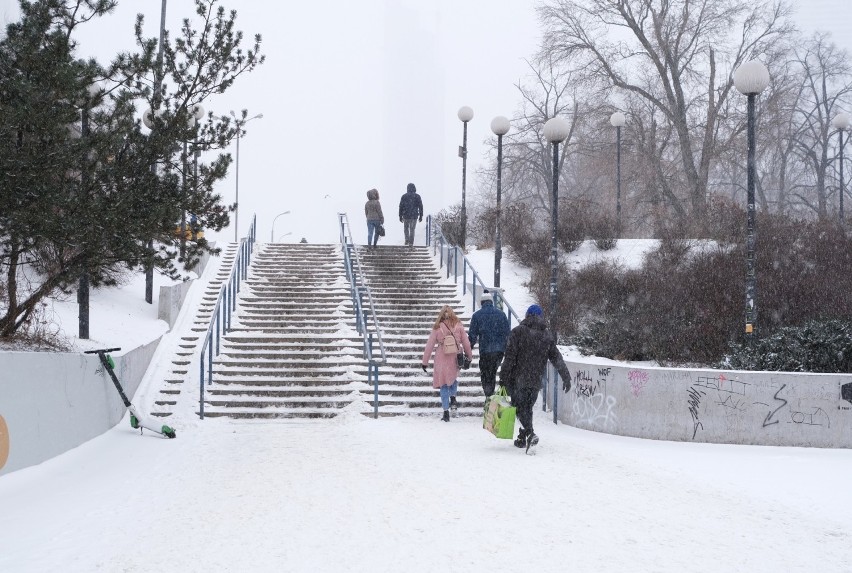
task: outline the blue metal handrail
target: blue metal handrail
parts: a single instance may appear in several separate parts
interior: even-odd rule
[[[374,418],[378,418],[378,404],[379,366],[388,362],[380,324],[376,315],[371,289],[363,284],[362,267],[359,255],[352,238],[351,227],[346,213],[338,213],[340,229],[340,240],[342,247],[347,278],[350,284],[350,292],[356,317],[356,328],[363,341],[363,353],[368,365],[368,380],[373,383],[374,391]],[[368,332],[368,319],[372,320],[373,327],[379,346],[379,358],[373,356],[373,333]]]
[[[236,308],[236,300],[243,280],[247,279],[253,248],[256,241],[256,215],[252,217],[252,222],[247,236],[241,239],[236,258],[229,277],[220,288],[219,292],[201,350],[199,364],[199,382],[200,386],[199,409],[200,420],[204,418],[205,380],[205,353],[207,353],[206,381],[208,385],[212,385],[213,358],[219,355],[221,336],[232,330],[232,315]]]
[[[443,235],[440,226],[436,224],[431,231],[434,235],[433,250],[433,256],[440,253],[439,268],[446,266],[447,278],[451,276],[451,265],[454,282],[458,284],[459,272],[459,258],[461,258],[462,266],[462,289],[463,295],[467,295],[467,271],[470,267],[471,275],[471,285],[475,288],[471,288],[471,312],[476,312],[476,288],[477,282],[483,290],[488,290],[495,298],[494,305],[498,308],[505,308],[511,329],[513,316],[518,324],[521,320],[498,287],[488,287],[460,248],[456,245],[450,245]],[[427,220],[427,228],[431,226],[431,215]]]

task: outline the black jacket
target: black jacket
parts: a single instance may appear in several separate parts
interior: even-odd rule
[[[413,219],[417,218],[422,219],[423,211],[422,199],[416,191],[407,191],[401,198],[399,206],[399,217],[405,219]]]
[[[548,359],[556,367],[563,381],[570,388],[571,376],[557,347],[555,338],[547,329],[544,319],[536,314],[527,317],[516,327],[510,333],[500,373],[500,383],[510,391],[516,388],[541,388],[541,378],[545,373]]]

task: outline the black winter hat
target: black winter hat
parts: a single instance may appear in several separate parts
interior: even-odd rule
[[[415,193],[416,192],[416,188],[414,184],[413,183],[409,183],[407,186],[407,192],[411,193]]]

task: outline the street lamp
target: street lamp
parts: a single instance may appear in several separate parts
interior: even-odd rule
[[[281,213],[280,213],[273,219],[270,240],[271,243],[274,243],[274,227],[275,223],[279,217],[285,215],[290,214],[290,210],[288,210]]]
[[[473,109],[468,106],[463,106],[458,110],[457,115],[459,119],[463,122],[463,146],[459,148],[459,156],[463,159],[462,174],[462,188],[461,227],[461,248],[465,249],[467,220],[466,211],[466,169],[467,147],[467,123],[473,118],[474,114]]]
[[[240,140],[243,128],[251,120],[263,118],[263,114],[258,114],[249,118],[237,118],[236,114],[231,110],[231,114],[234,118],[237,128],[236,160],[235,164],[236,174],[235,217],[234,215],[235,236],[235,242],[238,242],[238,221],[239,199],[239,158]]]
[[[494,287],[500,287],[500,277],[502,252],[501,233],[501,211],[502,165],[502,138],[510,130],[510,123],[508,119],[502,116],[496,116],[491,123],[491,130],[497,137],[497,182],[496,215],[495,252],[494,275]]]
[[[158,46],[158,51],[156,60],[155,79],[153,89],[153,110],[157,110],[160,101],[162,86],[162,68],[165,33],[165,25],[167,4],[167,0],[162,0]],[[153,300],[153,265],[147,263],[146,270],[145,299],[147,303],[152,304]],[[154,253],[153,246],[153,240],[149,240],[147,244],[147,248],[150,253]],[[151,172],[156,175],[157,168],[156,161],[151,164]],[[146,126],[151,127],[146,121]]]
[[[552,229],[551,262],[550,307],[550,324],[554,337],[558,337],[556,328],[558,281],[558,244],[557,240],[558,218],[558,189],[559,167],[559,144],[567,138],[570,132],[570,125],[567,120],[555,116],[546,122],[543,129],[543,135],[552,145],[553,154],[552,185]]]
[[[617,185],[616,206],[617,232],[617,238],[621,238],[622,223],[621,210],[621,129],[626,123],[625,115],[621,112],[614,112],[609,119],[612,126],[616,127],[617,137],[617,177],[616,181]]]
[[[756,95],[763,91],[769,84],[770,80],[768,69],[760,61],[752,60],[741,65],[733,74],[734,83],[737,90],[747,96],[747,135],[748,139],[747,172],[747,258],[745,332],[747,341],[750,345],[754,341],[757,319],[756,267],[755,254],[756,241],[755,200],[756,158],[755,127],[755,103]]]
[[[78,307],[78,335],[80,339],[90,339],[90,301],[89,276],[85,267],[79,278],[77,297]],[[82,102],[80,139],[89,138],[90,132],[89,118],[91,109],[97,104],[103,90],[96,82],[88,86],[86,96]],[[88,146],[84,144],[83,149],[84,154],[81,164],[81,184],[83,193],[88,195],[89,175],[88,157],[90,152]]]
[[[839,195],[839,220],[841,224],[844,222],[844,195],[845,191],[844,180],[843,150],[844,146],[843,134],[844,130],[848,129],[850,125],[850,116],[845,113],[838,113],[833,119],[831,123],[834,128],[838,130],[839,142]]]

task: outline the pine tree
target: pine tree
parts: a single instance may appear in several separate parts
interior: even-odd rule
[[[231,156],[221,153],[209,163],[200,162],[197,181],[187,172],[190,185],[182,186],[186,162],[181,142],[193,141],[209,150],[222,150],[238,133],[228,117],[209,114],[203,123],[190,127],[190,119],[207,96],[225,91],[239,75],[250,71],[264,60],[258,53],[261,39],[256,36],[252,50],[241,52],[242,34],[234,31],[236,12],[225,13],[215,0],[196,0],[196,14],[202,25],[186,20],[174,45],[166,41],[162,68],[166,79],[155,102],[153,85],[159,78],[156,56],[157,40],[142,37],[143,17],[138,17],[135,31],[139,52],[118,55],[107,65],[75,59],[74,29],[92,19],[107,16],[117,3],[106,0],[46,0],[21,3],[21,21],[8,26],[6,37],[0,40],[0,152],[0,265],[7,301],[0,309],[0,337],[12,335],[31,318],[39,302],[56,290],[69,290],[83,274],[95,285],[113,283],[125,272],[150,265],[176,278],[205,252],[216,252],[202,239],[188,241],[185,256],[179,261],[180,240],[175,231],[185,211],[194,214],[203,228],[217,231],[228,224],[229,208],[214,191],[214,185],[226,175]],[[141,99],[158,112],[152,117],[150,133],[143,129],[135,108]]]

